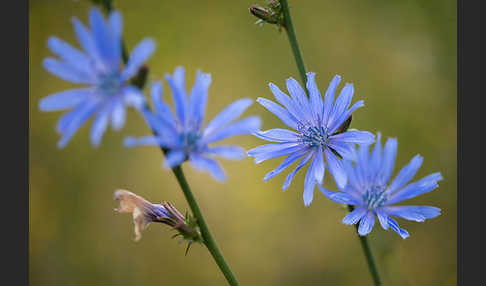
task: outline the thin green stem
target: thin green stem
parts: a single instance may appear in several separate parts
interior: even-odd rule
[[[200,228],[204,243],[216,262],[218,266],[223,273],[230,286],[231,285],[239,285],[236,279],[217,246],[212,236],[200,210],[196,200],[186,180],[183,172],[181,166],[177,166],[172,169],[173,172],[176,177],[194,216],[197,220],[198,224]]]
[[[358,228],[359,228],[358,224],[355,224],[357,233],[360,240],[360,242],[368,264],[369,270],[372,276],[374,283],[375,286],[382,286],[381,282],[375,262],[368,243],[367,238],[366,236],[362,236],[358,234]],[[348,205],[348,208],[351,213],[354,209],[353,205]]]
[[[289,6],[287,0],[281,0],[280,2],[282,6],[284,19],[284,27],[287,33],[288,37],[291,47],[299,72],[302,81],[305,86],[306,82],[306,69],[296,36],[295,30],[292,23]]]

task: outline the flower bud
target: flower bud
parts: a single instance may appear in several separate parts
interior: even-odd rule
[[[268,8],[265,8],[258,5],[254,5],[249,8],[250,13],[254,15],[256,17],[260,19],[257,23],[261,23],[266,22],[272,24],[276,24],[279,26],[283,25],[282,24],[282,13],[280,3],[277,1],[268,1]]]

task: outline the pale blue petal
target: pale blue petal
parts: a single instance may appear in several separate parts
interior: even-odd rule
[[[129,85],[124,87],[121,91],[121,93],[123,97],[124,104],[125,104],[138,110],[140,110],[144,107],[146,103],[144,94],[137,88],[133,86]]]
[[[309,95],[309,99],[310,105],[313,111],[314,122],[318,123],[316,119],[322,119],[322,116],[323,104],[321,95],[317,87],[315,80],[315,73],[311,72],[306,73],[307,77],[306,87],[308,91]]]
[[[93,35],[97,49],[102,58],[104,62],[110,65],[115,63],[113,43],[113,38],[111,34],[101,13],[97,8],[92,8],[90,11],[90,24]]]
[[[368,211],[366,215],[362,218],[359,225],[358,230],[359,235],[364,236],[370,233],[374,225],[375,221],[374,213],[370,211]]]
[[[354,161],[357,159],[357,155],[354,147],[353,144],[349,143],[343,143],[339,141],[335,141],[331,138],[328,143],[327,146],[333,149],[341,156],[345,159],[352,160],[350,161]]]
[[[172,96],[177,117],[181,125],[185,127],[186,121],[186,117],[187,101],[185,85],[185,71],[183,67],[177,67],[175,70],[173,75],[167,74],[165,77],[172,91]]]
[[[393,172],[394,168],[397,151],[397,139],[393,138],[389,138],[386,143],[384,149],[382,163],[381,174],[379,177],[379,182],[383,185],[385,185],[389,180]]]
[[[303,112],[304,112],[298,103],[294,102],[293,99],[279,89],[275,84],[271,83],[269,85],[271,90],[274,95],[275,99],[290,113],[293,120],[296,121],[295,118],[303,118]]]
[[[218,162],[209,158],[195,154],[191,154],[190,157],[190,162],[193,167],[198,170],[203,170],[207,171],[217,180],[221,182],[225,181],[226,180],[226,176],[224,171],[221,167]]]
[[[334,97],[335,91],[341,79],[340,75],[336,75],[332,80],[325,94],[323,110],[323,122],[328,122],[331,113],[333,109]]]
[[[254,133],[253,135],[264,140],[272,142],[297,142],[301,139],[301,135],[295,132],[286,129],[282,129],[276,128],[277,129],[272,129],[265,131],[259,131]]]
[[[317,153],[315,153],[314,159],[315,163],[314,170],[314,177],[318,184],[322,184],[323,182],[325,170],[324,158],[324,154],[323,153],[322,148],[318,148]]]
[[[330,136],[330,140],[336,142],[350,143],[361,144],[371,144],[375,140],[375,136],[370,132],[366,131],[346,131],[346,132],[335,135]]]
[[[311,162],[306,174],[304,182],[304,190],[303,195],[304,205],[307,206],[311,203],[313,199],[314,189],[317,182],[315,178],[315,172],[316,164],[316,160],[315,156]]]
[[[337,124],[338,118],[339,120],[348,108],[351,102],[353,96],[354,90],[354,88],[352,84],[346,83],[345,87],[342,90],[333,107],[333,109],[329,117],[327,124],[328,129],[334,129],[334,128]]]
[[[91,143],[96,147],[100,145],[102,137],[106,130],[108,125],[108,121],[110,109],[110,105],[106,105],[104,108],[99,111],[91,127],[90,133]]]
[[[124,139],[124,146],[128,147],[143,146],[156,146],[171,147],[173,146],[168,146],[167,142],[166,142],[162,139],[160,137],[152,136],[146,136],[144,137],[135,138],[133,137],[128,137]]]
[[[398,174],[394,179],[389,186],[387,190],[387,192],[392,193],[400,189],[404,186],[414,177],[416,173],[419,169],[423,161],[423,157],[419,156],[421,155],[416,155],[406,166],[402,168]]]
[[[151,56],[155,49],[155,43],[151,38],[146,38],[136,45],[131,53],[127,63],[121,75],[122,80],[127,80],[132,77],[135,76],[139,69]]]
[[[344,171],[341,161],[337,158],[335,154],[327,148],[325,150],[325,154],[328,167],[335,180],[336,184],[340,189],[344,188],[347,183],[347,176],[345,172]]]
[[[205,143],[209,144],[229,137],[243,135],[247,134],[251,134],[259,130],[261,125],[261,121],[259,117],[255,116],[252,116],[245,118],[234,123],[218,131],[214,132],[207,137],[203,139]]]
[[[381,208],[387,215],[392,216],[400,217],[409,220],[418,222],[422,222],[426,219],[436,218],[440,213],[441,210],[439,208],[430,206],[388,206]]]
[[[73,18],[72,20],[77,37],[78,41],[82,47],[91,58],[97,60],[101,57],[100,56],[98,51],[92,34],[77,18]]]
[[[91,81],[94,82],[95,80],[94,76],[94,71],[92,67],[91,60],[84,54],[70,45],[66,42],[56,37],[50,37],[48,41],[48,47],[54,54],[58,55],[61,59],[77,69],[87,76],[91,76]]]
[[[53,94],[43,98],[39,102],[39,109],[42,111],[56,111],[65,109],[73,107],[77,105],[85,100],[88,100],[90,95],[92,95],[92,89],[73,89]]]
[[[290,78],[286,80],[286,84],[288,91],[296,105],[299,106],[299,109],[302,110],[301,113],[304,118],[309,121],[312,117],[311,111],[309,105],[306,93],[305,92],[300,85],[293,77]]]
[[[191,91],[189,100],[191,119],[192,128],[199,129],[203,121],[207,102],[208,92],[209,87],[211,83],[211,75],[207,73],[202,73],[198,69],[195,83]]]
[[[156,112],[160,117],[165,119],[166,123],[170,125],[174,131],[176,130],[177,126],[177,122],[173,115],[171,110],[169,106],[162,100],[162,82],[158,81],[154,83],[153,83],[151,87],[151,97],[152,103]]]
[[[222,157],[226,159],[235,160],[240,160],[245,158],[246,157],[245,150],[242,148],[238,146],[217,146],[215,147],[209,147],[205,152],[216,155]]]
[[[287,110],[283,108],[279,105],[267,99],[259,97],[257,100],[258,104],[259,103],[276,116],[285,124],[289,127],[294,128],[292,129],[298,130],[298,120],[294,118],[294,116],[290,114]]]
[[[277,149],[273,151],[262,153],[257,154],[259,155],[252,155],[249,153],[250,158],[251,157],[255,157],[254,162],[257,164],[267,160],[287,155],[295,152],[299,152],[308,148],[300,145],[295,145],[293,146],[288,147],[284,146],[281,146],[280,149]],[[286,144],[281,144],[284,145]]]
[[[333,126],[331,126],[329,130],[329,134],[332,134],[338,130],[341,126],[351,115],[356,109],[364,106],[364,102],[361,100],[359,101],[358,101],[349,109],[342,114],[338,119],[334,121]]]
[[[121,14],[117,11],[114,11],[110,13],[108,21],[109,28],[111,32],[113,39],[112,46],[113,44],[113,58],[115,59],[115,63],[117,67],[119,67],[121,62],[122,51],[122,38],[123,22]]]
[[[228,126],[231,122],[238,118],[252,103],[252,99],[241,99],[234,102],[221,111],[207,126],[204,131],[204,136],[211,136],[215,132],[219,131],[224,128]]]
[[[312,157],[314,153],[315,152],[309,152],[299,163],[299,165],[290,173],[288,175],[286,178],[286,179],[282,188],[283,190],[287,189],[290,185],[296,173],[306,164],[307,164]]]
[[[402,189],[396,192],[391,194],[386,203],[388,205],[394,204],[405,200],[413,198],[420,195],[431,191],[438,187],[437,182],[443,179],[442,175],[439,173],[434,173],[426,177],[425,177],[418,181],[410,184],[406,186]]]
[[[363,202],[359,200],[355,197],[350,194],[351,193],[341,192],[333,192],[326,189],[320,185],[318,183],[318,186],[323,194],[329,199],[332,201],[339,203],[352,205],[361,206],[363,205]]]
[[[113,104],[113,108],[111,112],[111,124],[114,130],[119,130],[124,126],[126,117],[126,113],[125,106],[122,101],[118,100],[116,100]]]
[[[287,142],[287,143],[267,144],[261,145],[252,149],[247,152],[250,157],[260,156],[265,154],[266,153],[278,151],[285,149],[290,147],[299,146],[300,144],[292,142]]]
[[[85,73],[66,63],[61,62],[53,58],[46,58],[43,62],[43,66],[47,71],[56,76],[60,78],[73,83],[82,84],[95,84],[93,77],[89,74]]]
[[[149,112],[144,112],[143,114],[150,127],[154,130],[158,137],[162,138],[166,141],[171,143],[171,145],[178,145],[179,141],[179,136],[176,130],[174,130],[170,124],[168,124],[166,120],[162,117]]]
[[[382,151],[381,146],[382,148],[381,141],[381,133],[377,132],[377,139],[371,155],[370,161],[370,165],[369,167],[372,175],[373,180],[376,180],[378,174],[381,170],[382,166]]]
[[[186,160],[186,155],[184,151],[175,149],[176,150],[172,150],[167,153],[165,159],[165,167],[169,168],[173,168],[179,165]]]
[[[62,129],[62,136],[58,143],[58,148],[64,148],[72,137],[76,132],[91,116],[99,107],[99,102],[89,102],[82,105],[76,112],[72,114],[73,116],[71,117],[69,122],[66,122]]]
[[[383,229],[387,230],[389,226],[388,221],[388,215],[381,209],[383,208],[377,208],[379,209],[375,209],[375,212],[381,225]]]
[[[309,151],[305,149],[302,150],[291,154],[286,158],[284,160],[277,168],[266,174],[263,180],[267,181],[274,177],[278,174],[280,173],[305,154],[305,153]]]
[[[352,225],[358,223],[368,212],[366,209],[362,208],[357,208],[350,212],[343,218],[342,223],[348,225]]]
[[[393,218],[389,217],[388,218],[388,224],[390,227],[392,229],[399,234],[402,238],[403,239],[407,239],[405,238],[409,237],[409,233],[404,229],[400,228],[398,224]]]

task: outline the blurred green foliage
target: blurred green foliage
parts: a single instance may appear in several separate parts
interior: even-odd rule
[[[333,75],[340,74],[345,82],[355,83],[355,100],[363,99],[366,106],[354,113],[351,127],[383,133],[384,137],[397,137],[399,141],[397,168],[407,163],[416,152],[424,156],[425,161],[416,178],[438,171],[442,172],[444,179],[436,191],[411,200],[411,204],[426,204],[441,207],[442,216],[422,223],[398,220],[412,235],[404,241],[397,234],[375,227],[369,238],[385,285],[456,285],[457,178],[456,173],[456,1],[394,1],[376,0],[318,1],[290,1],[294,23],[308,69],[317,73],[318,86],[324,91]],[[32,0],[30,5],[30,281],[32,285],[225,285],[224,279],[206,250],[198,246],[193,247],[188,256],[184,256],[185,247],[169,237],[174,233],[161,225],[150,225],[139,242],[135,244],[131,216],[114,213],[113,191],[117,188],[129,189],[153,202],[169,200],[181,211],[189,209],[173,175],[162,167],[163,158],[159,149],[150,147],[127,149],[121,144],[125,135],[148,135],[149,130],[139,114],[129,110],[127,124],[121,132],[107,131],[99,149],[89,145],[88,126],[82,128],[65,149],[57,150],[55,125],[61,113],[41,113],[38,109],[39,98],[73,86],[49,74],[42,67],[42,59],[51,55],[46,46],[48,36],[55,35],[72,43],[77,43],[70,20],[74,15],[86,22],[90,1]],[[286,175],[280,175],[264,184],[263,175],[277,166],[281,160],[272,160],[256,166],[250,158],[240,162],[222,161],[230,179],[223,185],[185,165],[186,174],[217,242],[242,285],[372,285],[354,228],[340,223],[347,210],[328,200],[316,189],[315,198],[310,207],[304,207],[302,199],[304,172],[300,173],[286,192],[280,190]],[[272,97],[268,87],[270,81],[283,88],[285,79],[292,76],[298,79],[297,69],[285,34],[270,25],[260,28],[248,10],[254,1],[141,1],[115,0],[115,6],[124,13],[124,37],[129,50],[144,37],[151,36],[159,43],[155,54],[149,61],[149,81],[159,80],[178,65],[185,65],[188,85],[192,85],[197,68],[211,73],[213,78],[207,113],[209,119],[237,98]],[[255,103],[246,114],[261,115],[264,129],[283,127],[283,123]],[[240,144],[248,149],[262,143],[259,139],[245,136],[226,141]],[[331,177],[326,177],[327,187],[335,189]],[[164,84],[165,97],[169,98],[168,87]]]

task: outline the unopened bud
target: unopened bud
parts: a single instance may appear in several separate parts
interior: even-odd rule
[[[281,4],[277,1],[269,1],[268,6],[268,8],[265,8],[258,5],[254,5],[249,8],[250,13],[254,15],[256,17],[260,19],[259,22],[264,22],[272,24],[277,24],[279,27],[282,23],[282,13],[280,5]]]

